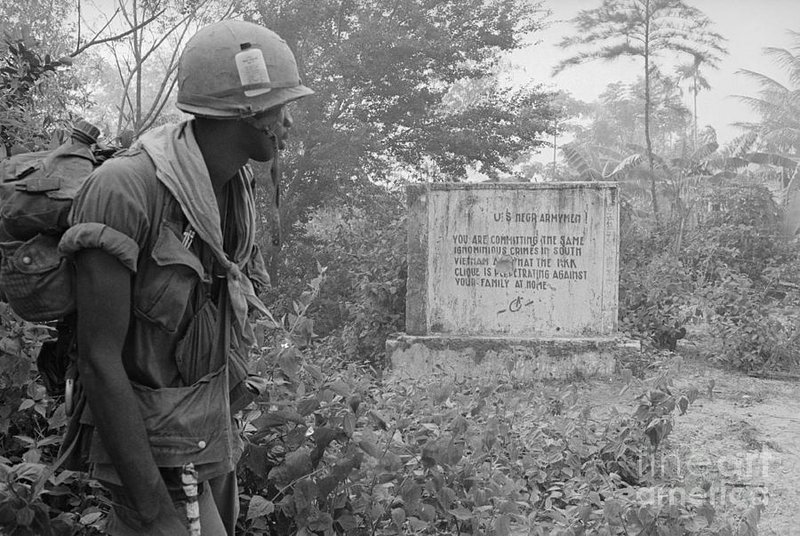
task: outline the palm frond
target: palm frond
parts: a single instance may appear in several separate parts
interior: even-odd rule
[[[752,131],[740,135],[735,138],[724,147],[723,152],[732,157],[738,157],[750,151],[757,139],[757,134]]]
[[[642,155],[639,153],[634,153],[621,161],[614,169],[611,173],[602,175],[604,180],[611,180],[627,172],[632,168],[639,166],[642,160]]]
[[[704,162],[714,153],[716,152],[720,145],[716,142],[711,142],[703,145],[696,149],[692,155],[691,154],[690,160],[696,164]]]
[[[750,153],[744,156],[747,161],[751,163],[776,166],[791,170],[795,169],[798,164],[796,160],[772,153],[754,152],[756,153]]]
[[[568,165],[577,171],[581,179],[591,181],[597,180],[600,178],[600,174],[595,169],[590,166],[588,161],[580,151],[574,146],[568,144],[561,147],[562,154],[564,155]]]

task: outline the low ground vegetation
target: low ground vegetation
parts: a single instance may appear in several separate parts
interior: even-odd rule
[[[680,416],[701,395],[698,387],[675,389],[669,366],[646,378],[644,365],[621,370],[630,388],[641,392],[624,411],[594,414],[593,402],[580,398],[578,382],[521,385],[512,377],[502,375],[476,385],[443,377],[402,384],[380,381],[362,365],[334,358],[324,346],[308,346],[308,306],[324,280],[314,278],[306,303],[297,302],[298,314],[262,325],[263,346],[253,365],[271,383],[270,393],[242,414],[247,445],[240,469],[242,511],[240,526],[241,534],[493,534],[740,534],[741,519],[721,518],[701,495],[689,502],[655,501],[641,491],[657,489],[664,498],[675,483],[674,475],[660,474],[653,464]],[[2,392],[15,409],[6,417],[5,456],[0,462],[0,521],[10,534],[96,534],[102,525],[109,503],[98,486],[78,473],[50,472],[64,423],[63,406],[47,398],[34,380]],[[37,335],[19,324],[6,334],[25,348],[33,348]],[[758,516],[757,508],[742,515]]]
[[[252,366],[271,383],[268,393],[241,414],[247,446],[240,468],[242,534],[359,535],[420,534],[609,534],[754,535],[761,506],[719,516],[702,492],[689,500],[669,501],[671,490],[680,490],[680,478],[655,469],[653,461],[706,385],[674,387],[671,361],[654,359],[675,348],[678,339],[704,332],[715,352],[707,357],[746,371],[794,367],[796,337],[789,317],[798,297],[794,276],[795,246],[780,237],[776,208],[759,189],[745,188],[726,193],[722,204],[693,230],[677,253],[666,231],[649,231],[628,221],[623,225],[620,324],[631,335],[644,341],[645,350],[635,362],[620,363],[619,374],[627,385],[618,410],[598,413],[580,394],[581,379],[561,384],[522,384],[503,374],[478,384],[443,377],[399,384],[383,378],[382,342],[386,334],[403,328],[404,235],[400,209],[372,215],[362,210],[318,212],[299,229],[304,237],[288,250],[286,264],[296,270],[277,287],[272,318],[258,320],[259,343]],[[97,534],[110,504],[101,489],[84,475],[53,469],[66,420],[60,399],[47,397],[35,370],[35,352],[49,328],[20,322],[5,308],[0,343],[0,523],[7,534]],[[314,274],[298,271],[298,266],[315,266]],[[400,198],[385,199],[398,209]]]

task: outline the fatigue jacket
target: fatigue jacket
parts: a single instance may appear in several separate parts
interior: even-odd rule
[[[241,339],[240,331],[227,322],[223,328],[229,332],[230,355],[226,359],[217,335],[222,333],[217,308],[221,276],[207,247],[199,240],[190,240],[187,233],[187,220],[178,202],[157,179],[154,165],[146,151],[135,149],[108,161],[94,172],[75,199],[71,215],[71,226],[62,238],[60,248],[67,256],[86,248],[99,248],[116,257],[133,275],[131,320],[122,354],[123,364],[138,399],[156,464],[160,467],[179,467],[188,462],[195,463],[201,481],[232,471],[241,452],[241,442],[232,425],[231,396],[237,404],[244,389],[246,346]],[[79,429],[73,439],[80,445],[78,460],[88,463],[94,478],[116,484],[120,481],[95,429],[88,407],[84,404],[79,417]],[[225,223],[237,207],[229,207]]]

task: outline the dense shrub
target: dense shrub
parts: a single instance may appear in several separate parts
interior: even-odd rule
[[[404,330],[406,270],[406,240],[404,199],[399,195],[384,191],[367,201],[349,206],[319,208],[311,213],[305,221],[297,225],[292,242],[283,254],[280,275],[271,295],[278,315],[288,310],[284,296],[297,295],[305,281],[309,280],[319,265],[327,267],[325,283],[308,315],[314,319],[315,331],[322,337],[328,337],[329,347],[341,353],[354,362],[370,362],[380,367],[387,334]]]
[[[597,419],[575,390],[558,385],[521,385],[511,376],[500,373],[482,382],[465,382],[442,376],[398,383],[380,383],[353,364],[344,365],[326,353],[318,354],[313,344],[301,352],[296,335],[296,321],[269,325],[272,342],[256,360],[260,373],[271,383],[269,398],[260,401],[246,414],[247,446],[241,469],[245,505],[239,527],[247,536],[287,534],[363,535],[432,534],[605,534],[654,533],[671,535],[734,534],[728,522],[720,517],[714,520],[712,505],[700,502],[665,503],[647,500],[653,490],[669,494],[671,475],[663,475],[652,465],[659,448],[670,434],[676,414],[685,412],[699,393],[695,387],[680,393],[671,382],[668,371],[656,378],[636,400],[636,410]],[[311,286],[313,294],[319,289],[319,278]]]
[[[635,268],[629,267],[621,273],[620,290],[620,321],[622,329],[635,336],[657,338],[659,334],[672,330],[679,330],[691,317],[689,298],[692,286],[682,262],[671,253],[661,253],[652,257],[646,262],[637,263]]]
[[[792,320],[798,300],[798,245],[782,236],[780,225],[780,210],[767,189],[750,185],[730,185],[711,192],[696,204],[703,208],[696,224],[680,242],[672,231],[678,225],[666,225],[659,229],[648,228],[633,218],[624,218],[621,237],[620,296],[620,325],[634,336],[651,337],[655,343],[674,349],[675,336],[684,336],[683,325],[700,323],[711,335],[713,343],[709,357],[744,370],[771,368],[789,368],[797,365],[798,336]]]
[[[621,226],[619,314],[621,330],[637,338],[653,341],[656,345],[671,347],[675,337],[692,316],[690,298],[693,286],[689,273],[681,260],[674,252],[674,236],[668,231],[669,225],[657,230],[642,226],[640,221],[623,216]]]
[[[756,284],[746,274],[723,270],[716,281],[702,287],[697,295],[698,301],[706,307],[705,312],[711,332],[717,344],[712,357],[743,370],[785,370],[797,367],[800,348],[796,326],[796,311],[790,318],[782,318],[778,301],[772,298],[763,282]]]
[[[99,534],[98,529],[102,525],[103,513],[100,504],[105,499],[101,490],[83,475],[67,471],[54,474],[54,465],[67,421],[62,399],[49,397],[39,379],[36,369],[35,358],[40,343],[51,334],[47,328],[23,322],[11,312],[5,303],[0,304],[0,533],[22,536],[83,535]]]
[[[721,187],[703,198],[701,203],[706,209],[697,227],[688,234],[682,256],[700,285],[719,279],[723,267],[743,274],[754,280],[760,279],[764,270],[777,255],[787,248],[780,227],[779,208],[773,199],[772,194],[764,187],[746,185]]]

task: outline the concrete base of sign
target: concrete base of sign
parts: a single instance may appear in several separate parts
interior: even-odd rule
[[[625,353],[641,351],[641,347],[638,341],[617,337],[557,338],[519,338],[433,335],[415,336],[402,333],[387,339],[386,353],[391,363],[390,377],[394,379],[412,378],[420,379],[436,375],[446,375],[456,379],[483,378],[501,375],[507,375],[519,380],[565,379],[577,376],[610,376],[614,371],[617,358]]]

